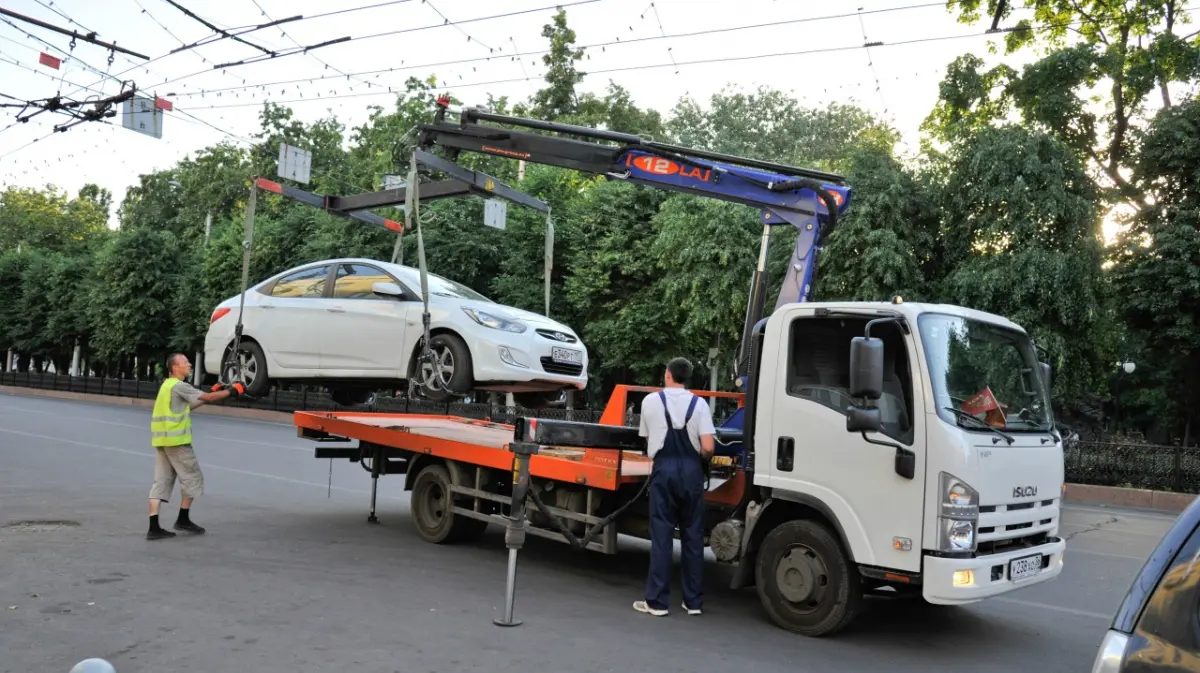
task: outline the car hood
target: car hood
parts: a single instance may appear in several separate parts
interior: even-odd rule
[[[474,300],[438,298],[448,303],[454,303],[465,308],[469,308],[488,313],[501,317],[518,320],[533,327],[551,329],[568,333],[575,335],[574,330],[567,326],[537,313],[499,304]]]

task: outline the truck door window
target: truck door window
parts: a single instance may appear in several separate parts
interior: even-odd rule
[[[787,393],[791,396],[809,400],[845,415],[853,400],[849,394],[849,358],[851,339],[864,335],[867,318],[839,318],[803,317],[793,321],[790,328],[787,370]],[[872,335],[883,339],[885,357],[884,394],[876,403],[881,412],[883,433],[895,440],[907,444],[913,443],[913,400],[911,371],[906,343],[898,325],[884,324],[872,328]]]

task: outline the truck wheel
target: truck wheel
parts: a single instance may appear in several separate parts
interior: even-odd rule
[[[832,634],[849,624],[857,614],[863,599],[860,574],[850,563],[836,538],[825,525],[810,520],[796,520],[783,523],[767,534],[758,553],[755,572],[757,591],[764,608],[775,624],[792,632],[814,637]]]
[[[449,470],[443,465],[429,465],[420,472],[413,483],[410,510],[419,537],[429,542],[443,544],[477,539],[487,529],[487,522],[453,514],[451,509],[452,497]]]

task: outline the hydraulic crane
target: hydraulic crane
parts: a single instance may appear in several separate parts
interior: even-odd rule
[[[829,232],[849,206],[852,191],[842,175],[666,144],[636,135],[554,122],[495,114],[475,108],[462,108],[458,123],[447,122],[449,98],[440,97],[434,123],[419,125],[418,146],[427,149],[436,146],[445,149],[446,158],[453,162],[463,150],[592,173],[647,186],[742,204],[760,209],[763,226],[760,250],[752,279],[735,374],[739,390],[745,390],[748,347],[753,327],[764,315],[767,284],[766,261],[771,228],[789,225],[798,230],[795,248],[775,306],[810,299],[816,256],[824,234]]]

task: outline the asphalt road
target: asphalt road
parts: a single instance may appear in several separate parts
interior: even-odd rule
[[[148,409],[0,395],[0,672],[67,671],[80,659],[105,656],[122,673],[176,671],[385,673],[483,671],[699,671],[894,672],[937,670],[1010,673],[1015,670],[1087,671],[1104,630],[1133,576],[1173,519],[1168,514],[1070,506],[1062,527],[1069,539],[1065,571],[1056,581],[971,606],[946,608],[910,601],[872,600],[857,624],[835,638],[806,639],[772,626],[751,590],[734,592],[722,587],[726,569],[709,565],[705,616],[654,619],[632,611],[631,602],[640,598],[648,559],[645,542],[629,541],[620,555],[581,554],[553,542],[531,539],[521,555],[516,611],[525,624],[513,630],[491,624],[502,609],[506,554],[498,527],[474,545],[439,546],[421,542],[411,528],[402,478],[380,480],[379,527],[366,524],[370,477],[356,464],[313,460],[312,443],[298,439],[292,426],[199,415],[194,420],[197,450],[206,478],[206,493],[195,506],[193,519],[208,528],[208,535],[150,542],[144,539],[153,456],[147,437]],[[11,524],[31,520],[71,522],[63,526],[22,527]],[[178,500],[163,506],[163,521],[173,521]]]

